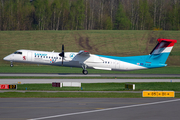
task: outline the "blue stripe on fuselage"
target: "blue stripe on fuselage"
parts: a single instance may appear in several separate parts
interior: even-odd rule
[[[125,57],[111,56],[101,55],[97,55],[97,56],[111,59],[116,60],[117,60],[129,63],[136,65],[138,65],[148,68],[152,68],[163,67],[168,66],[165,63],[166,60],[169,55],[169,53],[161,53],[163,54],[155,55],[149,55],[135,56]]]
[[[136,64],[138,63],[136,62],[141,63],[145,62],[146,58],[150,55],[139,56],[135,56],[125,57],[111,56],[101,55],[97,55],[97,56],[111,59],[116,60],[117,60],[129,63],[134,64],[138,65]]]

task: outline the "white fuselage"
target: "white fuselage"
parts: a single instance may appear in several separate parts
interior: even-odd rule
[[[97,55],[92,54],[86,55],[78,55],[78,53],[76,52],[65,52],[65,55],[63,61],[63,66],[76,67],[81,67],[85,64],[87,68],[99,69],[106,70],[133,70],[142,69],[146,69],[146,67],[141,66],[118,60],[108,58],[104,57],[101,57]],[[62,57],[58,55],[60,54],[57,52],[48,52],[44,51],[26,50],[17,50],[16,52],[9,55],[4,58],[4,60],[14,62],[19,62],[36,64],[53,65],[57,66],[61,66],[62,64]]]

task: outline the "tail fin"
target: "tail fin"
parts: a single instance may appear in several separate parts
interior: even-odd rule
[[[156,41],[158,41],[158,43],[155,47],[151,52],[149,58],[148,57],[147,62],[149,62],[157,64],[165,64],[166,61],[174,45],[175,42],[176,44],[177,40],[168,39],[164,39],[160,38]]]

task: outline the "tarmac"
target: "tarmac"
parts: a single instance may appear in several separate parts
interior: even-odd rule
[[[127,120],[131,119],[136,120],[165,120],[174,119],[176,120],[180,118],[179,109],[180,103],[180,99],[174,98],[0,98],[0,120],[60,120],[58,119],[65,120],[76,120],[81,119],[90,120],[120,120],[118,119]],[[28,83],[44,83],[61,82],[65,82],[69,81],[74,82],[74,81],[83,83],[116,82],[122,83],[125,82],[180,82],[180,79],[0,79],[0,84],[17,84],[19,81],[21,84]],[[22,91],[10,90],[0,90],[1,94],[6,94],[6,92],[27,92],[26,90]],[[37,91],[40,92],[62,92],[60,91]],[[141,91],[131,91],[138,93]],[[26,75],[24,74],[14,74],[17,75]],[[112,91],[103,91],[106,92],[112,92]],[[34,76],[36,74],[29,74]],[[36,92],[34,91],[27,91],[30,92]],[[76,92],[74,91],[67,91],[70,92]],[[122,92],[128,92],[126,91],[119,91]],[[5,74],[8,76],[11,74]],[[95,92],[93,91],[87,91],[90,92]],[[98,92],[103,92],[101,91],[95,91]],[[68,74],[64,76],[69,76]],[[84,76],[83,74],[79,76]],[[118,91],[113,91],[114,93]]]
[[[180,103],[180,99],[168,98],[1,98],[0,101],[1,106],[0,107],[0,120],[60,120],[84,120],[82,119],[89,120],[131,120],[129,119],[138,120],[173,120],[171,119],[177,120],[180,118],[179,109]]]

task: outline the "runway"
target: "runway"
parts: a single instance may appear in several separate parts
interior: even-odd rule
[[[113,120],[122,119],[145,120],[143,119],[149,120],[156,119],[160,120],[171,119],[179,119],[180,115],[179,113],[180,99],[170,98],[1,98],[0,101],[1,106],[0,107],[0,120],[55,120],[59,119],[64,120],[81,119],[92,120]],[[118,83],[133,82],[180,82],[180,79],[0,79],[0,84],[17,84],[19,81],[21,84],[30,83],[43,83],[62,82],[66,82],[70,81],[70,82],[93,83],[101,83],[114,82]],[[12,75],[26,75],[39,76],[50,75],[48,74],[4,74],[7,76]],[[59,76],[59,74],[50,74],[51,77],[55,75]],[[6,94],[6,92],[0,92],[2,94]],[[78,74],[80,77],[85,75]],[[68,74],[63,76],[70,76]],[[93,74],[100,76],[100,74]],[[76,74],[70,74],[75,76]],[[90,76],[94,76],[91,73]],[[111,74],[113,76],[117,74]],[[126,74],[128,77],[130,76]]]
[[[46,74],[47,73],[39,74],[34,74],[30,73],[32,74],[20,73],[12,73],[14,74],[6,73],[0,73],[0,76],[29,76],[33,77],[31,76],[36,77],[180,77],[180,74],[87,74],[89,75],[78,74],[62,73]]]
[[[0,84],[18,84],[18,82],[21,82],[21,84],[34,83],[45,83],[60,82],[74,82],[89,83],[119,83],[134,82],[134,83],[139,82],[180,82],[180,79],[0,79]]]
[[[81,119],[92,120],[113,120],[122,119],[145,120],[143,119],[149,120],[156,119],[160,120],[171,119],[179,119],[180,115],[179,113],[180,99],[170,98],[1,98],[0,101],[1,106],[0,107],[0,120],[55,120],[59,119],[64,120]],[[68,81],[72,82],[91,83],[100,83],[115,82],[119,83],[130,82],[180,82],[180,79],[0,79],[0,84],[17,84],[19,81],[21,84],[30,83],[43,83],[62,82],[66,82]],[[6,94],[6,91],[2,91],[1,94]]]
[[[117,119],[128,120],[132,119],[135,120],[169,120],[173,119],[176,120],[180,118],[179,109],[180,103],[180,99],[168,98],[111,98],[1,98],[0,101],[1,106],[0,107],[0,119],[3,120],[55,120],[59,119],[64,120],[84,120],[82,119],[89,120],[119,120]]]

